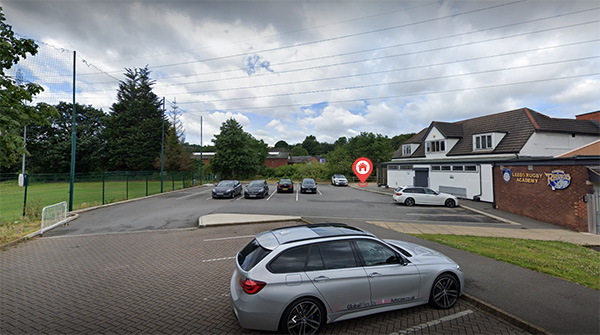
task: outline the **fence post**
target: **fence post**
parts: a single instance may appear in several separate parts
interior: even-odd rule
[[[105,203],[105,172],[102,172],[102,205],[106,204]]]
[[[26,213],[27,194],[28,187],[29,181],[29,176],[30,175],[26,174],[24,176],[24,194],[23,207],[22,216],[24,217]]]
[[[185,187],[185,174],[186,174],[184,170],[182,178],[182,183],[184,189]]]
[[[172,191],[176,190],[175,189],[174,186],[175,188],[175,175],[173,171],[172,173]]]
[[[146,174],[146,196],[148,196],[148,174]]]
[[[128,200],[128,173],[126,170],[126,176],[125,174],[126,178],[126,200]]]

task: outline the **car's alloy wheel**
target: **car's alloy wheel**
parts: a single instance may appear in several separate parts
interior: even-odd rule
[[[305,298],[295,302],[289,306],[284,313],[281,326],[283,331],[288,334],[316,334],[324,322],[325,318],[324,311],[319,302],[311,298]]]
[[[405,204],[408,206],[413,206],[415,204],[415,200],[412,198],[408,198],[405,200]]]
[[[445,206],[451,208],[456,206],[456,204],[454,200],[452,199],[447,199],[445,202]]]
[[[443,274],[436,279],[431,290],[431,294],[430,301],[431,305],[437,308],[446,309],[451,308],[457,302],[459,295],[459,284],[456,278],[449,274]]]

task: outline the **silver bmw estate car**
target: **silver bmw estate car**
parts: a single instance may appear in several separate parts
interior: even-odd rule
[[[324,324],[377,313],[429,303],[435,307],[444,309],[452,307],[463,292],[464,278],[459,266],[443,254],[419,245],[395,240],[382,240],[363,230],[342,224],[313,224],[281,228],[260,233],[236,255],[237,265],[230,282],[230,290],[233,309],[242,328],[298,334],[315,334]]]

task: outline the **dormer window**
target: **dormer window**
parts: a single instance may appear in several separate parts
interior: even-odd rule
[[[406,144],[402,146],[402,155],[405,156],[410,156],[412,153],[412,146],[410,144]]]
[[[433,152],[445,152],[445,140],[437,140],[433,141],[430,141],[426,142],[426,150],[428,153]]]
[[[481,135],[475,136],[475,149],[477,150],[481,150],[492,149],[492,136],[493,135],[490,134],[486,135]]]

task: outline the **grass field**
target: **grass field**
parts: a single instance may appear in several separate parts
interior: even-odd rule
[[[490,237],[447,235],[421,235],[417,234],[413,236],[436,242],[498,260],[516,265],[570,281],[600,291],[600,253],[586,247],[564,242],[554,241],[545,241]]]
[[[136,181],[129,181],[98,181],[76,182],[74,188],[73,210],[129,199],[160,193],[160,180]],[[61,182],[53,183],[33,183],[27,189],[27,211],[33,216],[41,214],[43,207],[69,200],[69,183]],[[14,221],[21,218],[23,211],[24,196],[25,188],[18,186],[16,181],[7,181],[0,183],[0,224]],[[164,192],[175,190],[183,188],[183,180],[175,181],[169,180],[164,182],[163,187]],[[190,186],[189,179],[185,186]]]

